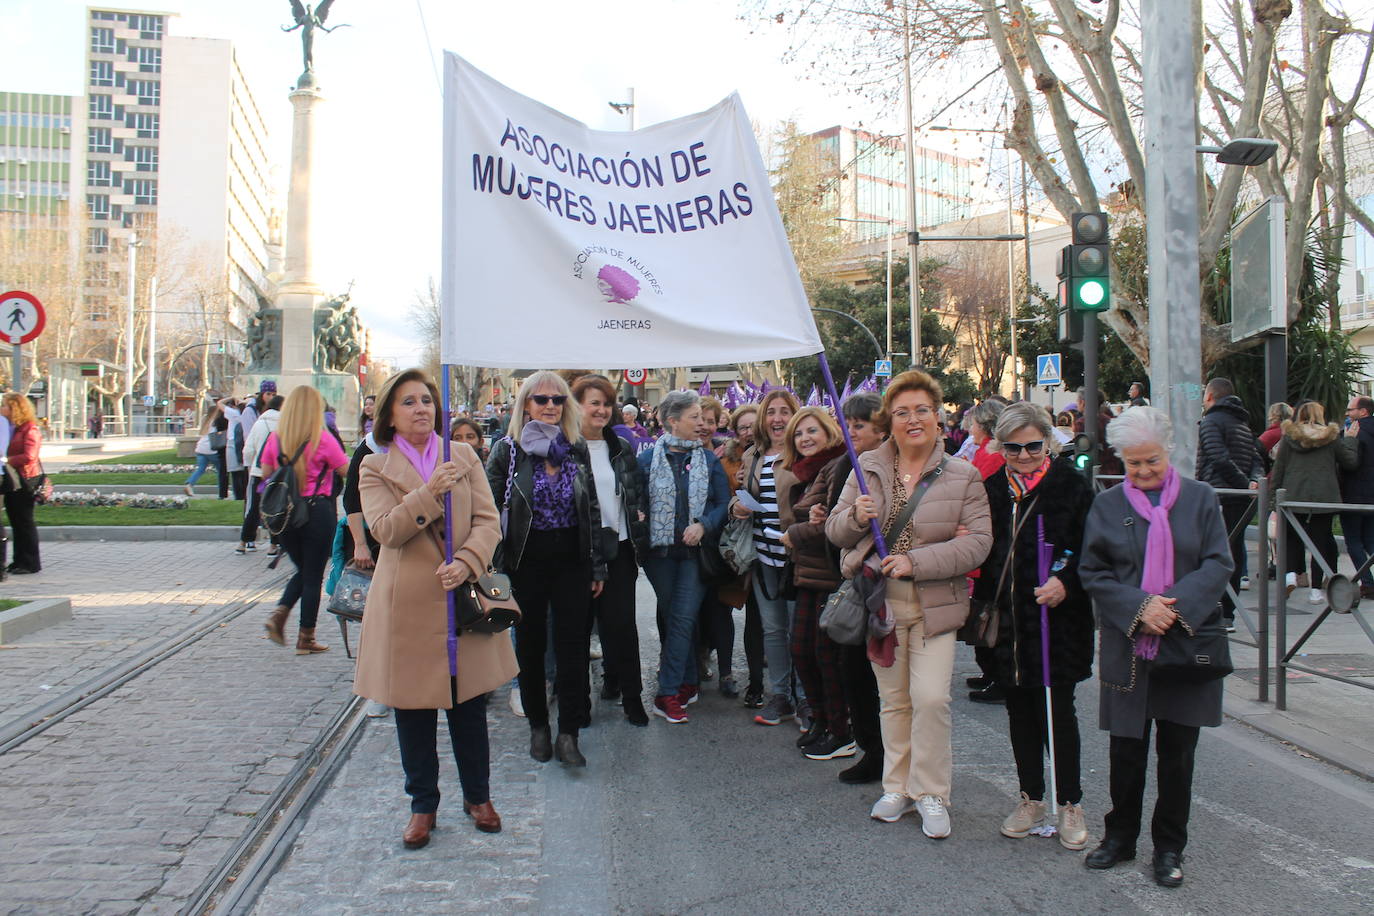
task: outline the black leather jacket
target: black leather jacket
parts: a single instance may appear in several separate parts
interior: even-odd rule
[[[505,536],[496,553],[495,565],[507,574],[519,568],[532,522],[534,460],[543,460],[527,453],[508,437],[502,437],[493,446],[485,469],[499,511],[508,510]],[[579,442],[571,446],[577,472],[574,484],[574,496],[577,512],[580,548],[590,558],[593,569],[593,581],[605,581],[607,577],[607,560],[601,537],[593,535],[601,529],[600,513],[585,443]],[[505,503],[508,476],[513,466],[515,479],[511,488],[509,505]]]

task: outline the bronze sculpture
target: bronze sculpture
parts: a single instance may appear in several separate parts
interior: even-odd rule
[[[313,41],[315,29],[320,29],[327,33],[348,24],[341,24],[331,28],[324,25],[334,0],[325,0],[312,8],[298,0],[290,0],[295,25],[288,27],[282,26],[284,33],[301,29],[304,70],[301,82],[306,83],[306,75],[313,74]]]

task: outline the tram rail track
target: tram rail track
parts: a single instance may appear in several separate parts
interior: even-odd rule
[[[273,577],[244,597],[227,603],[209,616],[194,623],[168,638],[111,666],[78,686],[64,692],[55,698],[12,719],[0,727],[0,756],[12,751],[77,712],[93,704],[127,683],[137,678],[206,636],[252,609],[268,595],[280,589],[289,575],[284,572]]]

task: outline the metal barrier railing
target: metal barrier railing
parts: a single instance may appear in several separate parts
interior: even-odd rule
[[[1233,638],[1236,642],[1255,648],[1258,656],[1257,685],[1257,701],[1268,702],[1271,671],[1269,663],[1270,639],[1269,611],[1270,607],[1269,579],[1267,573],[1270,556],[1268,539],[1265,533],[1266,521],[1270,508],[1270,493],[1267,481],[1261,479],[1255,489],[1215,488],[1218,498],[1233,500],[1244,498],[1247,502],[1235,525],[1227,531],[1228,544],[1238,537],[1243,538],[1251,518],[1257,513],[1260,523],[1256,562],[1258,574],[1250,577],[1252,582],[1257,583],[1257,605],[1252,619],[1250,612],[1229,580],[1226,584],[1225,591],[1233,606],[1235,619],[1241,622],[1254,642]],[[1125,478],[1121,475],[1094,475],[1094,485],[1099,493],[1119,483]]]
[[[1374,555],[1369,556],[1350,578],[1336,571],[1332,564],[1321,553],[1298,514],[1305,510],[1308,516],[1317,511],[1326,514],[1374,514],[1374,505],[1364,504],[1290,502],[1285,500],[1286,490],[1281,488],[1275,495],[1277,552],[1276,571],[1279,576],[1286,573],[1288,565],[1287,535],[1289,526],[1293,526],[1299,538],[1326,576],[1327,605],[1291,647],[1287,645],[1286,615],[1288,599],[1287,587],[1280,588],[1277,621],[1276,648],[1276,710],[1286,710],[1286,671],[1292,670],[1345,683],[1365,689],[1374,689],[1373,684],[1314,668],[1292,660],[1327,618],[1334,614],[1351,614],[1369,639],[1374,644],[1374,630],[1359,608],[1359,590],[1356,582],[1374,563]]]

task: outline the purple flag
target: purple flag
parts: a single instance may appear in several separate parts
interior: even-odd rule
[[[813,385],[806,399],[806,406],[820,406],[821,402],[819,393],[817,387]]]
[[[698,394],[703,397],[711,395],[711,388],[709,374],[708,374],[701,383],[698,390]]]

